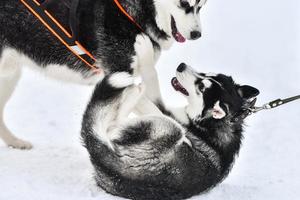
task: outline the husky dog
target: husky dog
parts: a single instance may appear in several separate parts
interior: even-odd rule
[[[101,81],[105,75],[114,72],[127,72],[134,75],[138,73],[137,67],[143,64],[143,55],[138,52],[150,46],[142,45],[143,37],[151,41],[156,55],[153,59],[157,59],[162,49],[168,49],[174,41],[183,42],[187,39],[194,40],[201,37],[201,29],[199,17],[201,8],[207,0],[123,0],[119,2],[143,29],[139,29],[119,9],[113,0],[80,0],[78,14],[78,22],[79,41],[93,54],[97,61],[96,66],[104,70],[100,75],[93,73],[84,63],[80,61],[46,29],[38,19],[31,14],[19,0],[0,0],[0,136],[7,145],[17,148],[26,149],[31,148],[31,144],[14,136],[6,126],[3,120],[3,111],[6,104],[14,90],[21,74],[21,66],[24,65],[32,67],[46,73],[46,75],[62,80],[91,85],[95,85]],[[49,10],[53,12],[58,20],[64,25],[68,25],[67,9],[58,2],[50,5]],[[158,84],[155,81],[154,86]]]
[[[258,95],[259,91],[251,86],[242,86],[234,83],[231,77],[221,74],[212,74],[198,73],[183,63],[177,69],[176,77],[171,82],[174,88],[187,98],[188,105],[182,108],[174,109],[167,109],[161,101],[152,102],[157,106],[151,111],[142,112],[144,108],[150,107],[144,98],[144,90],[152,83],[146,81],[140,85],[134,85],[129,73],[118,73],[107,76],[96,88],[84,116],[82,127],[82,137],[95,169],[95,176],[97,184],[106,191],[112,194],[136,200],[169,200],[184,199],[208,190],[218,184],[227,176],[236,156],[240,150],[243,128],[243,120],[237,121],[233,120],[236,114],[242,110],[244,105]],[[142,115],[128,120],[128,113],[135,111]]]

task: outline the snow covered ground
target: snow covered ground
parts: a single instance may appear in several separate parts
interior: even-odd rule
[[[263,103],[281,97],[296,95],[300,93],[300,2],[296,0],[281,1],[277,0],[254,0],[250,1],[232,0],[209,0],[203,11],[202,19],[204,32],[202,40],[184,45],[176,45],[169,51],[164,53],[157,67],[159,71],[163,94],[169,104],[178,105],[184,102],[180,96],[172,90],[169,82],[175,71],[176,66],[183,61],[195,67],[200,71],[220,72],[232,75],[237,82],[255,86],[261,90],[258,103]],[[0,200],[75,200],[88,199],[114,200],[119,198],[110,195],[95,187],[92,176],[93,171],[86,152],[80,143],[79,136],[81,117],[92,90],[90,87],[73,85],[49,80],[39,74],[25,70],[24,75],[15,93],[6,110],[6,120],[11,130],[20,137],[31,141],[34,145],[34,149],[30,151],[22,151],[6,148],[0,140]],[[300,102],[295,102],[288,105],[250,117],[247,121],[244,143],[238,159],[230,175],[226,181],[207,194],[192,199],[216,200],[220,199],[233,200],[264,200],[269,199],[281,200],[285,199],[294,200],[299,199],[300,193],[300,160]]]

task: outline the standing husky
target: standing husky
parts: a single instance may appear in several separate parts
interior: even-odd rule
[[[180,92],[188,99],[188,105],[182,109],[170,110],[158,103],[157,105],[160,109],[153,110],[152,115],[146,115],[128,120],[128,114],[136,109],[142,114],[144,106],[140,107],[143,98],[144,86],[140,85],[136,86],[128,74],[120,73],[109,75],[98,85],[85,113],[82,128],[82,136],[95,170],[95,177],[98,185],[111,194],[137,200],[173,200],[187,198],[212,188],[226,177],[240,148],[242,136],[243,120],[235,121],[234,118],[252,98],[258,95],[259,91],[251,86],[241,86],[234,83],[232,78],[221,74],[215,75],[196,72],[184,64],[178,66],[176,78],[172,78],[172,84],[175,90]],[[119,80],[128,80],[126,85]],[[145,82],[146,88],[151,82]]]
[[[142,28],[143,32],[139,29],[123,14],[112,0],[80,0],[78,12],[79,42],[97,58],[96,66],[104,70],[101,75],[92,73],[86,65],[80,61],[45,28],[40,21],[29,12],[19,0],[0,0],[0,136],[8,146],[24,149],[31,148],[31,144],[16,137],[9,131],[3,120],[3,111],[6,104],[14,90],[21,74],[21,65],[27,65],[44,72],[49,76],[78,83],[93,85],[100,82],[107,73],[120,71],[138,75],[138,69],[143,63],[145,54],[139,54],[144,49],[150,45],[142,45],[145,37],[154,45],[156,55],[152,59],[157,60],[161,49],[168,49],[174,41],[183,42],[187,39],[194,40],[201,37],[201,31],[199,17],[199,11],[207,0],[123,0],[119,2]],[[50,6],[49,11],[55,11],[56,18],[63,24],[68,24],[67,11],[61,4],[57,3]],[[157,80],[153,80],[153,88],[158,86]],[[105,91],[109,93],[114,91]]]

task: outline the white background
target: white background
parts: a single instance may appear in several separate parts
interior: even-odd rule
[[[203,36],[201,40],[183,45],[176,45],[169,51],[164,53],[157,67],[159,71],[163,94],[168,104],[179,105],[184,102],[181,96],[171,89],[170,80],[173,75],[178,64],[184,61],[200,71],[222,73],[230,75],[239,83],[252,85],[260,89],[259,104],[281,97],[287,97],[300,94],[300,0],[254,0],[250,1],[242,0],[209,0],[202,12]],[[47,200],[60,199],[65,200],[90,199],[113,200],[118,198],[105,193],[95,187],[92,176],[93,171],[86,152],[80,143],[79,136],[81,117],[92,90],[88,87],[72,85],[59,82],[51,81],[39,74],[25,70],[24,75],[13,98],[9,103],[6,112],[6,121],[12,131],[22,138],[29,140],[34,144],[35,148],[30,151],[23,151],[8,149],[0,140],[0,200]],[[299,166],[300,148],[300,102],[295,102],[288,105],[250,117],[247,121],[247,125],[242,149],[230,176],[219,186],[207,194],[195,197],[192,199],[261,200],[271,199],[279,200],[283,199],[296,200],[300,197],[300,170]]]

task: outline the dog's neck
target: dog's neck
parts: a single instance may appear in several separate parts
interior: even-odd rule
[[[162,49],[168,49],[172,45],[173,41],[167,34],[166,32],[160,29],[156,18],[157,13],[154,2],[151,0],[121,0],[120,2],[126,11],[135,21],[143,30],[145,34],[147,34],[150,38],[161,46]]]
[[[197,138],[202,141],[206,143],[215,151],[220,155],[221,155],[220,159],[222,160],[222,172],[224,176],[228,173],[234,161],[235,156],[239,153],[242,138],[243,126],[242,128],[243,122],[232,123],[230,117],[228,116],[222,119],[217,120],[211,117],[209,118],[199,118],[199,121],[193,121],[187,111],[187,107],[175,108],[166,108],[162,102],[160,101],[156,102],[156,104],[161,111],[166,115],[172,118],[185,127],[186,131],[194,136],[193,138]]]
[[[234,161],[235,157],[239,152],[241,144],[243,128],[242,127],[242,123],[238,122],[239,123],[232,123],[226,118],[218,120],[211,118],[206,118],[208,119],[203,119],[197,122],[191,121],[187,128],[193,134],[199,138],[207,143],[211,147],[221,155],[220,160],[221,158],[223,164],[222,169],[223,173],[227,173],[230,169]]]
[[[114,27],[121,20],[120,24],[127,23],[124,27],[120,27],[120,29],[126,30],[126,27],[134,27],[135,25],[129,19],[125,19],[122,12],[115,4],[113,0],[107,1],[100,1],[86,0],[80,2],[79,8],[80,16],[79,22],[84,21],[82,22],[88,21],[91,23],[79,23],[79,31],[80,41],[93,53],[97,49],[97,44],[90,42],[92,38],[99,41],[103,40],[102,35],[99,36],[95,33],[102,32],[103,26],[107,26],[107,23],[111,23]],[[151,38],[155,45],[161,49],[168,49],[172,45],[174,40],[165,32],[158,27],[156,20],[156,13],[155,6],[153,0],[119,0],[119,2],[126,11],[143,30],[145,34],[146,34]],[[103,13],[106,13],[106,17],[103,16]],[[101,10],[104,12],[98,12],[98,10]],[[95,22],[98,26],[94,26]],[[136,30],[140,28],[136,26]],[[107,11],[102,10],[107,9]]]

